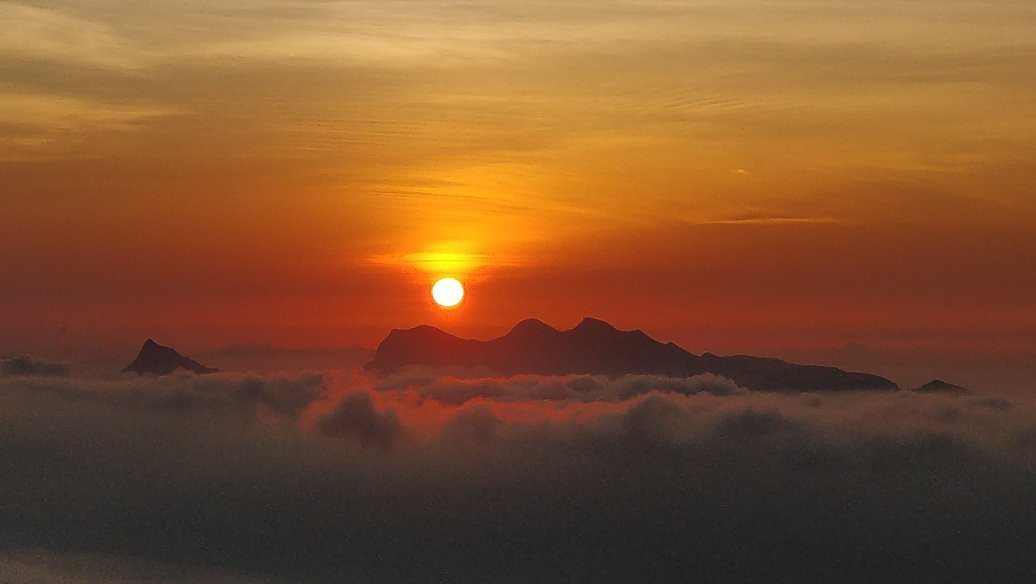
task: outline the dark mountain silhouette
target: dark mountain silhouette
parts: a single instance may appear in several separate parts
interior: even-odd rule
[[[848,372],[832,367],[793,364],[778,359],[739,355],[722,357],[707,353],[700,356],[692,354],[672,343],[660,343],[639,330],[619,331],[607,322],[587,317],[573,329],[560,331],[536,319],[523,320],[503,337],[487,341],[458,338],[432,326],[424,325],[406,330],[394,329],[382,342],[367,369],[382,372],[390,372],[407,365],[485,367],[503,375],[525,373],[551,375],[576,374],[652,374],[681,377],[712,373],[729,378],[739,385],[750,389],[776,391],[895,390],[899,387],[888,379],[865,373]]]
[[[218,369],[210,368],[180,354],[172,348],[160,345],[151,339],[147,339],[134,361],[124,368],[122,372],[134,372],[141,375],[154,375],[158,376],[167,375],[180,368],[199,374],[216,373]]]
[[[968,395],[972,395],[973,392],[963,387],[937,379],[935,379],[913,390],[913,391],[923,393],[937,393],[962,396]]]

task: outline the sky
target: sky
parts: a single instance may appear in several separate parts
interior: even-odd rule
[[[405,1],[244,0],[60,1],[0,0],[0,579],[15,584],[323,583],[731,582],[1033,581],[1036,472],[1036,3],[1018,0]],[[769,392],[708,373],[682,379],[639,374],[499,375],[485,369],[406,367],[383,373],[362,369],[389,330],[427,323],[464,337],[492,339],[529,316],[566,330],[589,315],[699,353],[763,355],[870,372],[890,378],[905,391]],[[119,373],[148,337],[222,371],[208,375]],[[442,276],[460,279],[468,294],[455,310],[436,306],[429,289]],[[971,391],[925,393],[908,390],[936,377]]]
[[[103,347],[132,348],[151,335],[178,346],[212,348],[240,342],[292,347],[375,346],[388,330],[428,323],[480,339],[500,334],[530,315],[565,329],[589,314],[701,352],[778,354],[845,362],[857,347],[875,353],[941,355],[948,363],[970,354],[1022,364],[1036,354],[1036,166],[1036,5],[1022,1],[618,1],[361,1],[265,0],[117,2],[74,1],[0,3],[0,354],[81,355]],[[460,278],[469,294],[459,309],[444,312],[432,303],[427,290],[442,275]]]

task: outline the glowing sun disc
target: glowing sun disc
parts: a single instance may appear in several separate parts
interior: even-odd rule
[[[464,297],[464,289],[461,283],[454,278],[444,278],[437,281],[432,288],[432,296],[435,302],[441,306],[446,307],[453,307],[458,305]]]

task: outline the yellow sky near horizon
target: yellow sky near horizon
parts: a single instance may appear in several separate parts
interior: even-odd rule
[[[856,330],[904,330],[1035,331],[1036,242],[1036,4],[1019,1],[617,1],[183,1],[73,1],[0,3],[0,223],[1,314],[21,336],[71,325],[129,335],[149,327],[194,327],[232,342],[262,329],[298,329],[284,344],[376,342],[380,330],[442,318],[428,305],[425,288],[437,275],[462,275],[472,287],[467,306],[448,323],[462,331],[484,331],[532,314],[568,323],[588,314],[689,338],[698,330],[802,329],[834,341]]]

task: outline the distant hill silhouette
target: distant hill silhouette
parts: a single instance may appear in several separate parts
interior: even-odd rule
[[[972,395],[973,392],[963,387],[937,379],[935,379],[913,390],[920,393],[938,393],[950,395],[955,395],[959,396]]]
[[[170,347],[160,345],[151,339],[147,339],[134,361],[124,368],[122,372],[132,372],[142,375],[153,375],[160,376],[167,375],[181,368],[199,374],[216,373],[218,369],[208,367],[182,355]]]
[[[729,378],[739,385],[750,389],[776,391],[897,390],[898,386],[890,380],[872,374],[849,372],[832,367],[793,364],[778,359],[739,355],[722,357],[711,354],[695,355],[672,343],[660,343],[639,330],[619,331],[607,322],[587,317],[573,329],[560,331],[536,319],[523,320],[503,337],[485,341],[458,338],[432,326],[423,325],[407,330],[394,329],[381,343],[367,369],[383,372],[390,372],[407,365],[485,367],[503,375],[526,373],[550,375],[577,374],[652,374],[681,378],[710,372]]]
[[[222,371],[250,372],[267,375],[282,373],[308,371],[322,371],[334,369],[359,367],[372,359],[374,352],[373,348],[345,347],[315,347],[297,348],[258,344],[238,344],[198,352],[195,356],[203,362],[218,362]]]

